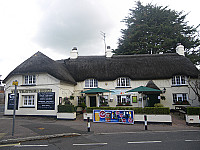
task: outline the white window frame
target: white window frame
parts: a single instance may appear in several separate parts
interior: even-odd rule
[[[35,95],[24,95],[22,96],[23,98],[23,106],[26,107],[34,107],[35,105]]]
[[[131,103],[131,95],[117,95],[117,106],[119,103],[126,104],[128,101],[130,105]]]
[[[126,77],[121,77],[117,79],[117,87],[130,87],[130,78]]]
[[[97,88],[98,86],[98,80],[93,78],[89,79],[86,79],[85,82],[85,88]]]
[[[186,93],[173,93],[173,101],[174,103],[180,101],[188,101],[188,94]]]
[[[86,105],[86,97],[84,96],[77,96],[78,106],[81,106],[82,103],[85,103]]]
[[[186,82],[186,78],[187,80],[186,76],[180,75],[176,75],[178,76],[173,76],[172,79],[172,85],[176,85],[174,86],[181,85],[187,85]]]
[[[36,83],[36,76],[34,75],[25,75],[24,78],[24,84],[27,85],[35,85]]]

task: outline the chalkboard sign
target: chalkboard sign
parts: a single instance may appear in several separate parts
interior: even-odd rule
[[[55,110],[55,92],[40,92],[38,93],[37,106],[37,110]]]
[[[14,109],[14,105],[15,95],[16,94],[10,93],[8,95],[8,101],[7,110],[13,110]],[[17,93],[16,106],[16,110],[18,110],[19,94],[20,93]]]

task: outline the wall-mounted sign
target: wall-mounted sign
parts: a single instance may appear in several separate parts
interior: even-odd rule
[[[9,93],[8,96],[8,102],[7,109],[9,110],[13,110],[14,106],[15,94]],[[19,97],[19,93],[17,93],[16,106],[16,110],[18,110]]]
[[[52,89],[18,89],[17,92],[20,93],[33,93],[46,92],[52,92]],[[12,93],[14,93],[14,90],[12,90]]]
[[[37,105],[37,110],[55,110],[55,92],[40,92],[39,94],[38,92]]]
[[[132,103],[137,103],[137,96],[132,96]]]
[[[121,123],[130,124],[134,124],[134,111],[130,110],[93,110],[93,122],[98,122],[115,123]]]

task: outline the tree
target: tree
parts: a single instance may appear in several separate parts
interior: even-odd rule
[[[190,77],[188,80],[188,83],[191,88],[195,94],[198,98],[199,103],[200,101],[200,74],[198,78],[198,79],[194,81],[191,81]]]
[[[169,9],[166,7],[149,4],[145,6],[139,1],[137,1],[135,9],[130,9],[130,15],[122,21],[126,23],[127,29],[122,29],[122,35],[119,39],[118,44],[118,48],[114,50],[114,53],[117,54],[149,54],[153,53],[154,54],[161,52],[168,53],[176,53],[176,47],[177,43],[182,43],[186,50],[186,56],[190,58],[194,63],[198,63],[199,59],[199,50],[194,49],[200,45],[199,35],[197,30],[198,26],[196,27],[187,25],[187,22],[184,21],[187,15],[182,12],[178,12],[174,10]]]

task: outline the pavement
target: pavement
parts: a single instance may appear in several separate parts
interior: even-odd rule
[[[105,134],[110,133],[145,132],[175,131],[186,130],[196,130],[200,131],[200,127],[187,126],[184,119],[182,115],[176,114],[172,114],[172,125],[160,124],[152,124],[148,125],[148,130],[145,130],[143,124],[136,124],[132,125],[120,124],[98,123],[91,122],[91,132],[88,132],[87,126],[87,122],[83,120],[82,114],[78,115],[76,120],[57,120],[56,118],[46,117],[20,116],[16,116],[15,121],[14,136],[12,136],[12,131],[13,121],[12,116],[5,116],[1,110],[0,115],[0,144],[16,143],[26,141],[44,139],[60,137],[67,137],[78,136],[88,134]]]

